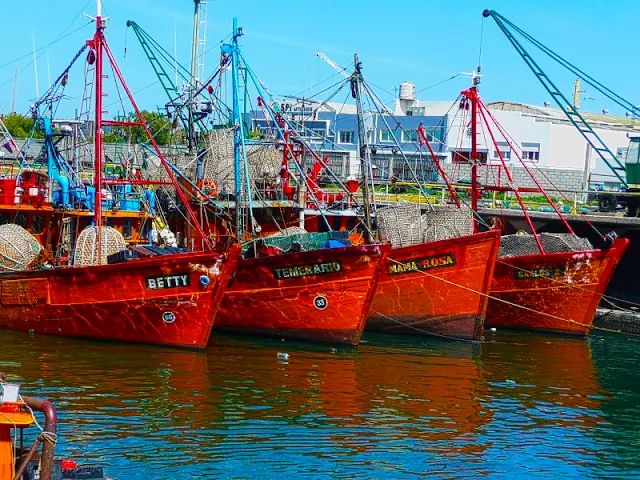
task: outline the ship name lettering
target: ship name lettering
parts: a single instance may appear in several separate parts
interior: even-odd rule
[[[326,262],[307,265],[303,265],[288,267],[273,268],[274,277],[278,280],[296,278],[324,274],[342,272],[342,265],[338,260],[333,262]]]
[[[154,290],[170,288],[178,288],[190,286],[190,279],[189,274],[180,274],[178,275],[162,276],[146,277],[146,288],[149,289]]]
[[[420,271],[424,271],[439,268],[444,268],[456,265],[456,256],[452,251],[447,253],[423,258],[404,262],[393,262],[387,265],[387,270],[388,274],[400,274]]]

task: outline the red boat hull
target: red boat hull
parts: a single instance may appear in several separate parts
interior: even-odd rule
[[[616,266],[629,244],[629,239],[618,238],[609,249],[588,251],[530,255],[502,259],[498,260],[491,289],[492,298],[489,302],[486,324],[491,327],[513,328],[563,333],[583,336],[588,334],[594,319],[598,305],[614,271]]]
[[[203,348],[207,345],[214,319],[219,308],[224,290],[237,266],[239,247],[232,247],[226,255],[212,253],[178,254],[154,257],[110,265],[19,272],[3,275],[0,279],[0,328],[90,339],[142,343],[193,348]],[[200,280],[205,275],[209,281]]]
[[[386,258],[384,267],[369,314],[367,329],[391,333],[437,335],[468,339],[481,339],[487,303],[487,294],[490,286],[499,245],[499,232],[492,231],[468,236],[406,247],[392,249]]]
[[[364,246],[327,249],[252,259],[240,260],[235,280],[225,293],[221,308],[215,326],[218,331],[322,342],[357,345],[365,325],[366,317],[381,271],[383,258],[391,247],[385,245]]]

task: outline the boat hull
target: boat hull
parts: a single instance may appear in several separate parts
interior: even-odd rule
[[[141,343],[201,349],[207,345],[213,323],[221,302],[223,292],[236,268],[239,252],[239,247],[232,247],[226,255],[208,253],[167,255],[108,265],[19,272],[3,275],[0,279],[0,328],[89,339]]]
[[[482,338],[487,298],[499,245],[499,232],[491,231],[473,235],[393,249],[388,254],[367,321],[367,330],[414,335],[432,335],[477,340]]]
[[[370,245],[364,246],[327,249],[252,259],[240,260],[235,280],[225,293],[220,312],[214,328],[218,331],[242,334],[331,343],[357,345],[365,325],[366,317],[381,271],[383,258],[391,247],[387,245]]]
[[[588,334],[594,319],[598,305],[616,267],[629,244],[629,239],[618,238],[609,249],[600,250],[531,255],[498,259],[491,289],[492,298],[489,302],[486,324],[491,327],[511,328],[553,332],[583,336]]]

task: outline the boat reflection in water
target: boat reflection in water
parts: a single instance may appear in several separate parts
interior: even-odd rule
[[[446,475],[497,471],[504,462],[528,475],[561,460],[572,468],[584,468],[598,457],[598,446],[588,431],[601,421],[599,387],[588,342],[582,340],[514,334],[496,337],[496,343],[446,342],[412,337],[369,334],[357,351],[300,343],[215,337],[205,353],[185,352],[142,346],[130,347],[10,333],[13,337],[0,355],[0,368],[31,390],[58,403],[63,421],[61,452],[73,444],[88,461],[110,464],[106,474],[134,478],[155,470],[160,476],[217,476],[229,474],[263,476],[277,471],[290,475],[357,474],[373,478],[385,471],[397,474],[436,471]]]

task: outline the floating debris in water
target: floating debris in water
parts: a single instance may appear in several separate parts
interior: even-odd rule
[[[287,353],[282,352],[278,352],[277,354],[277,358],[285,360],[288,360],[289,358],[289,354]]]

